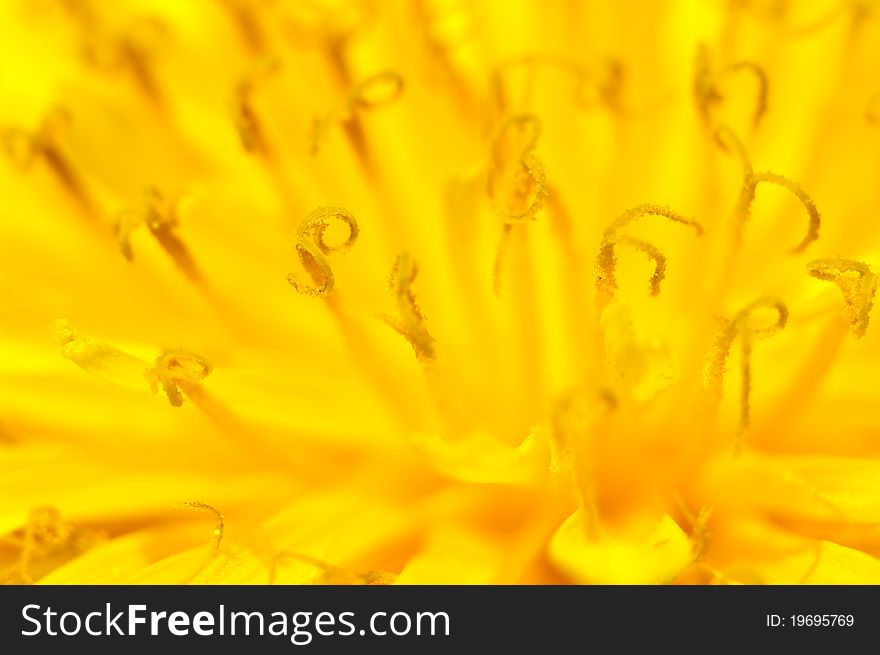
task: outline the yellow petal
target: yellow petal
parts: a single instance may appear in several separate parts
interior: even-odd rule
[[[490,436],[480,433],[473,433],[451,443],[436,435],[422,435],[414,438],[414,443],[422,450],[439,472],[456,479],[468,482],[524,485],[533,484],[545,477],[549,469],[549,446],[546,440],[532,433],[518,446],[514,448],[498,442]]]
[[[553,536],[549,546],[548,554],[552,563],[575,582],[583,584],[658,584],[670,581],[693,560],[692,546],[687,536],[671,517],[664,516],[652,526],[648,526],[643,537],[600,536],[595,539],[588,537],[584,527],[583,510],[579,510],[567,518]]]

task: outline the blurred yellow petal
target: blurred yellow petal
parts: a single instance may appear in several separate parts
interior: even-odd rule
[[[414,440],[415,445],[422,450],[431,463],[440,472],[461,481],[488,484],[512,484],[527,485],[539,482],[547,475],[549,454],[546,441],[534,435],[530,435],[516,448],[509,447],[484,434],[464,435],[458,442],[450,443],[435,435],[418,436]]]
[[[182,525],[184,526],[164,526],[159,529],[148,529],[129,533],[96,546],[79,557],[57,568],[40,580],[41,584],[124,584],[131,578],[162,558],[182,548],[186,548],[204,537],[204,528],[200,526]]]
[[[880,560],[855,549],[849,548],[827,541],[818,541],[813,545],[789,556],[754,564],[732,564],[724,570],[725,577],[736,579],[748,584],[789,584],[793,580],[801,584],[830,585],[876,585],[880,579]]]
[[[669,582],[693,561],[693,547],[688,537],[670,516],[664,516],[652,527],[646,529],[643,535],[632,536],[600,535],[592,537],[587,534],[583,510],[579,510],[566,519],[554,535],[549,545],[548,553],[552,562],[577,582],[583,584],[657,584]]]
[[[502,558],[500,550],[501,545],[461,530],[438,530],[433,532],[419,554],[408,562],[397,579],[397,584],[490,584],[498,582],[499,566]]]

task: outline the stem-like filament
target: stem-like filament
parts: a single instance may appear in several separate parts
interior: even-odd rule
[[[700,224],[675,212],[668,207],[651,204],[641,204],[628,210],[622,214],[605,230],[596,259],[596,277],[597,299],[600,308],[605,307],[612,299],[617,289],[615,247],[619,245],[626,245],[638,249],[655,262],[655,269],[650,281],[650,294],[656,296],[660,291],[661,282],[665,277],[667,261],[661,250],[649,242],[618,234],[620,230],[642,216],[649,215],[665,218],[673,222],[689,226],[700,236],[704,233]]]
[[[845,313],[850,325],[850,331],[856,339],[864,336],[868,326],[870,314],[878,284],[878,278],[865,263],[856,260],[840,259],[818,259],[807,264],[807,271],[812,277],[836,284],[842,292],[845,303]]]
[[[389,282],[389,286],[395,298],[399,313],[399,318],[384,317],[386,321],[410,343],[418,359],[424,362],[433,361],[436,357],[436,351],[434,339],[425,325],[425,318],[417,302],[411,287],[418,273],[418,266],[415,260],[406,252],[401,252],[395,261]]]
[[[706,385],[717,399],[721,398],[725,367],[734,342],[739,338],[742,350],[741,355],[740,418],[738,431],[734,446],[734,454],[738,454],[741,447],[742,436],[751,423],[751,381],[752,377],[751,358],[753,340],[757,337],[769,337],[786,326],[789,314],[787,307],[782,301],[771,298],[762,298],[751,303],[738,312],[733,319],[727,322],[719,333],[707,360],[704,374]],[[754,328],[752,324],[753,315],[756,311],[771,309],[776,312],[776,320],[769,326]]]
[[[808,216],[808,226],[807,235],[790,251],[794,254],[802,252],[814,241],[818,239],[821,218],[816,204],[803,188],[785,176],[767,171],[755,173],[745,148],[733,131],[728,126],[719,126],[716,132],[716,141],[725,150],[733,149],[743,166],[743,180],[734,217],[733,232],[734,244],[737,249],[741,243],[744,227],[750,216],[758,185],[762,183],[770,184],[787,190],[802,204]]]

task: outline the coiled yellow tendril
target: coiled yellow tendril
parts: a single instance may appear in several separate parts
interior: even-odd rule
[[[418,273],[418,264],[408,253],[403,252],[398,255],[393,266],[389,282],[389,286],[397,302],[399,318],[384,317],[387,323],[409,341],[418,359],[424,362],[433,361],[436,357],[435,340],[425,326],[425,319],[417,303],[411,287]]]
[[[784,176],[767,171],[755,173],[747,153],[742,143],[728,126],[719,126],[716,131],[716,142],[725,150],[733,149],[743,165],[743,181],[735,213],[734,236],[737,247],[741,241],[745,225],[748,220],[755,198],[757,186],[761,183],[767,183],[785,189],[797,198],[807,212],[809,222],[807,234],[791,251],[792,255],[803,252],[809,244],[818,239],[821,219],[817,206],[810,196],[797,184]]]
[[[334,287],[334,276],[326,256],[338,252],[345,251],[354,244],[358,236],[358,225],[353,215],[342,208],[334,207],[322,207],[315,210],[304,219],[297,230],[296,236],[297,240],[295,247],[301,263],[306,272],[311,278],[310,282],[303,281],[300,275],[293,273],[288,274],[288,281],[299,293],[316,296],[326,296]],[[332,246],[325,242],[325,233],[332,221],[341,221],[348,227],[349,233],[345,241],[338,245]]]
[[[212,532],[210,555],[211,560],[218,554],[223,536],[225,526],[225,522],[223,514],[211,505],[198,501],[185,501],[175,506],[176,509],[207,512],[213,514],[215,518],[215,527]]]
[[[312,155],[317,154],[329,130],[335,125],[348,123],[355,119],[358,111],[377,109],[388,105],[401,96],[404,90],[404,79],[396,72],[388,70],[376,74],[364,79],[351,87],[346,95],[345,101],[341,107],[315,120],[312,131]]]
[[[692,227],[698,236],[703,235],[703,228],[698,222],[685,218],[668,207],[652,204],[642,204],[628,210],[619,216],[605,231],[596,260],[596,276],[597,298],[600,307],[608,305],[617,288],[615,270],[616,266],[615,247],[619,245],[627,245],[638,249],[655,262],[655,269],[650,281],[650,293],[653,297],[659,294],[661,282],[665,278],[666,268],[666,259],[661,250],[649,242],[618,234],[620,230],[641,216],[650,215],[662,217],[674,222]]]
[[[547,195],[547,187],[544,166],[534,153],[542,126],[537,116],[530,114],[519,114],[506,119],[500,126],[492,141],[487,184],[487,191],[495,209],[507,224],[527,222],[534,219],[537,213],[544,205]]]
[[[53,107],[45,116],[38,127],[32,131],[17,127],[6,128],[2,135],[2,147],[12,164],[22,171],[27,171],[37,160],[42,160],[65,191],[89,213],[94,213],[94,206],[79,175],[62,148],[63,138],[70,128],[72,121],[71,113],[63,107]]]
[[[190,352],[179,350],[170,350],[165,352],[156,359],[154,368],[148,369],[144,375],[155,394],[161,386],[172,406],[178,407],[182,405],[185,394],[196,388],[198,384],[212,372],[213,366],[206,358]]]
[[[768,78],[765,70],[759,65],[750,61],[737,61],[713,70],[711,66],[708,48],[702,43],[698,49],[694,82],[694,93],[698,109],[705,121],[709,122],[713,106],[723,102],[724,96],[720,89],[721,82],[725,77],[743,72],[751,74],[755,79],[758,85],[756,102],[752,120],[753,127],[757,128],[767,110],[768,84]]]
[[[765,338],[771,336],[786,326],[789,314],[787,307],[782,301],[772,298],[762,298],[751,303],[738,312],[734,318],[726,323],[720,332],[707,359],[704,375],[706,385],[717,399],[721,399],[725,366],[734,342],[738,337],[741,343],[741,364],[740,419],[739,430],[733,451],[738,453],[741,443],[741,436],[750,425],[751,359],[752,344],[755,337]],[[757,328],[752,327],[752,317],[757,310],[775,310],[777,316],[775,322],[768,326]]]
[[[846,316],[850,324],[850,331],[856,339],[864,336],[868,326],[870,314],[878,284],[878,276],[872,273],[868,265],[860,261],[834,258],[836,259],[818,259],[807,264],[808,274],[815,278],[836,284],[844,296]]]

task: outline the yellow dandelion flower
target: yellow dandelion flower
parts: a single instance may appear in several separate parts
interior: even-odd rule
[[[872,312],[880,263],[880,129],[880,6],[849,0],[560,3],[440,0],[176,1],[16,0],[1,4],[2,297],[0,349],[0,579],[14,583],[879,583],[880,571],[880,390],[875,382],[880,341]]]

